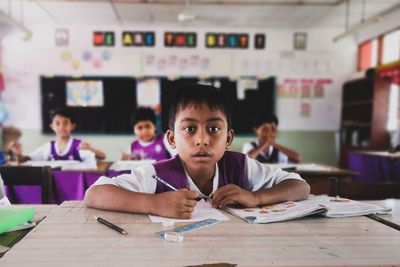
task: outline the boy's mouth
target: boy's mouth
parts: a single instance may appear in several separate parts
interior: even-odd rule
[[[198,152],[192,155],[194,157],[201,158],[210,157],[212,156],[208,153],[203,151],[199,151],[201,152]]]

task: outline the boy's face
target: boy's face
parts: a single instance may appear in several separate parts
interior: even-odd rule
[[[200,106],[196,106],[192,105],[184,109],[178,111],[175,120],[174,131],[167,130],[168,140],[172,147],[176,148],[178,154],[185,164],[190,174],[195,174],[202,171],[209,170],[214,170],[215,163],[220,160],[231,143],[233,139],[233,131],[228,129],[226,115],[219,110],[215,110],[211,111],[205,103]]]
[[[62,138],[69,138],[72,132],[76,125],[73,123],[72,123],[70,119],[59,115],[55,115],[53,119],[51,125],[50,123],[50,128],[56,133],[57,137]]]
[[[255,128],[255,132],[260,139],[265,140],[275,141],[277,134],[277,127],[275,123],[266,123],[268,122],[264,123],[257,128]]]
[[[149,142],[153,140],[155,136],[156,128],[153,122],[149,120],[144,120],[146,121],[138,121],[134,126],[134,132],[138,139],[144,142]]]

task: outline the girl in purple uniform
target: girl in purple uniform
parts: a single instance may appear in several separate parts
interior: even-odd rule
[[[134,134],[139,138],[132,142],[128,150],[122,155],[122,160],[132,160],[153,159],[157,161],[171,158],[171,154],[175,155],[172,149],[169,145],[164,135],[157,135],[156,130],[156,116],[154,112],[151,108],[141,107],[137,109],[137,110],[133,118],[133,126]]]
[[[169,129],[166,134],[169,142],[177,151],[178,155],[172,159],[160,161],[134,169],[131,174],[125,174],[110,179],[106,177],[100,177],[93,186],[86,191],[85,202],[90,207],[136,213],[153,214],[167,217],[180,218],[191,218],[198,198],[210,198],[213,206],[219,208],[224,208],[227,204],[236,203],[248,207],[281,202],[291,200],[295,201],[308,198],[310,187],[298,174],[285,172],[280,169],[267,166],[241,153],[228,151],[234,135],[231,126],[230,114],[224,99],[218,89],[210,86],[195,84],[182,89],[170,114]],[[153,179],[153,175],[157,175],[179,190],[173,191]]]

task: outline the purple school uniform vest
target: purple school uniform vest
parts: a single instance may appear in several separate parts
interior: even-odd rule
[[[246,156],[241,153],[229,151],[226,151],[224,155],[217,164],[219,171],[219,175],[218,188],[231,183],[235,184],[243,188],[247,188],[248,183],[246,165]],[[171,159],[153,163],[157,176],[158,176],[176,188],[179,189],[188,187],[187,180],[182,162],[178,155]],[[158,182],[156,189],[156,193],[160,193],[172,190]]]
[[[132,142],[131,147],[131,154],[138,157],[134,157],[131,159],[153,159],[157,161],[171,158],[171,157],[166,147],[165,147],[163,139],[164,139],[164,135],[159,135],[150,145],[146,146],[142,146],[138,140]]]
[[[256,161],[257,160],[262,163],[278,163],[278,156],[279,150],[273,147],[273,148],[272,152],[270,156],[267,156],[260,154],[256,157]],[[254,149],[258,145],[254,142],[251,143]]]
[[[65,155],[61,155],[57,154],[55,147],[55,141],[51,141],[51,152],[50,157],[55,160],[75,160],[82,161],[79,151],[79,145],[81,142],[81,140],[75,139],[73,139],[72,142],[71,146],[69,150]]]

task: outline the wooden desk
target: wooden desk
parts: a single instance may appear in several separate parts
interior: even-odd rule
[[[329,178],[334,177],[340,179],[347,179],[351,176],[359,175],[357,174],[359,173],[349,170],[326,165],[310,163],[305,163],[295,164],[290,163],[286,164],[265,164],[268,165],[275,166],[291,172],[294,172],[300,174],[302,178],[306,180],[309,184],[311,188],[311,193],[316,195],[321,194],[329,194]]]
[[[149,222],[148,216],[103,211],[87,208],[80,202],[69,201],[62,204],[1,259],[0,266],[40,267],[45,266],[181,266],[222,263],[236,264],[240,266],[331,266],[400,265],[400,232],[366,217],[340,218],[307,218],[291,221],[259,225],[250,224],[229,215],[232,220],[186,234],[182,243],[172,243],[155,237],[154,233],[163,229],[162,224]],[[124,236],[107,228],[93,219],[93,215],[101,216],[123,227],[129,234]]]
[[[16,231],[0,234],[0,245],[4,247],[11,247],[14,245],[24,237],[32,228],[28,229],[26,229],[18,231]],[[37,224],[53,210],[58,206],[56,205],[28,205],[26,206],[31,206],[35,208],[35,213],[34,220]],[[1,257],[5,254],[4,253],[0,253],[0,257]],[[20,206],[24,206],[26,205],[22,205]]]
[[[377,215],[380,217],[397,224],[400,225],[400,199],[388,199],[384,200],[379,200],[373,201],[369,201],[367,202],[372,203],[384,206],[389,207],[393,210],[392,211],[390,215]]]

